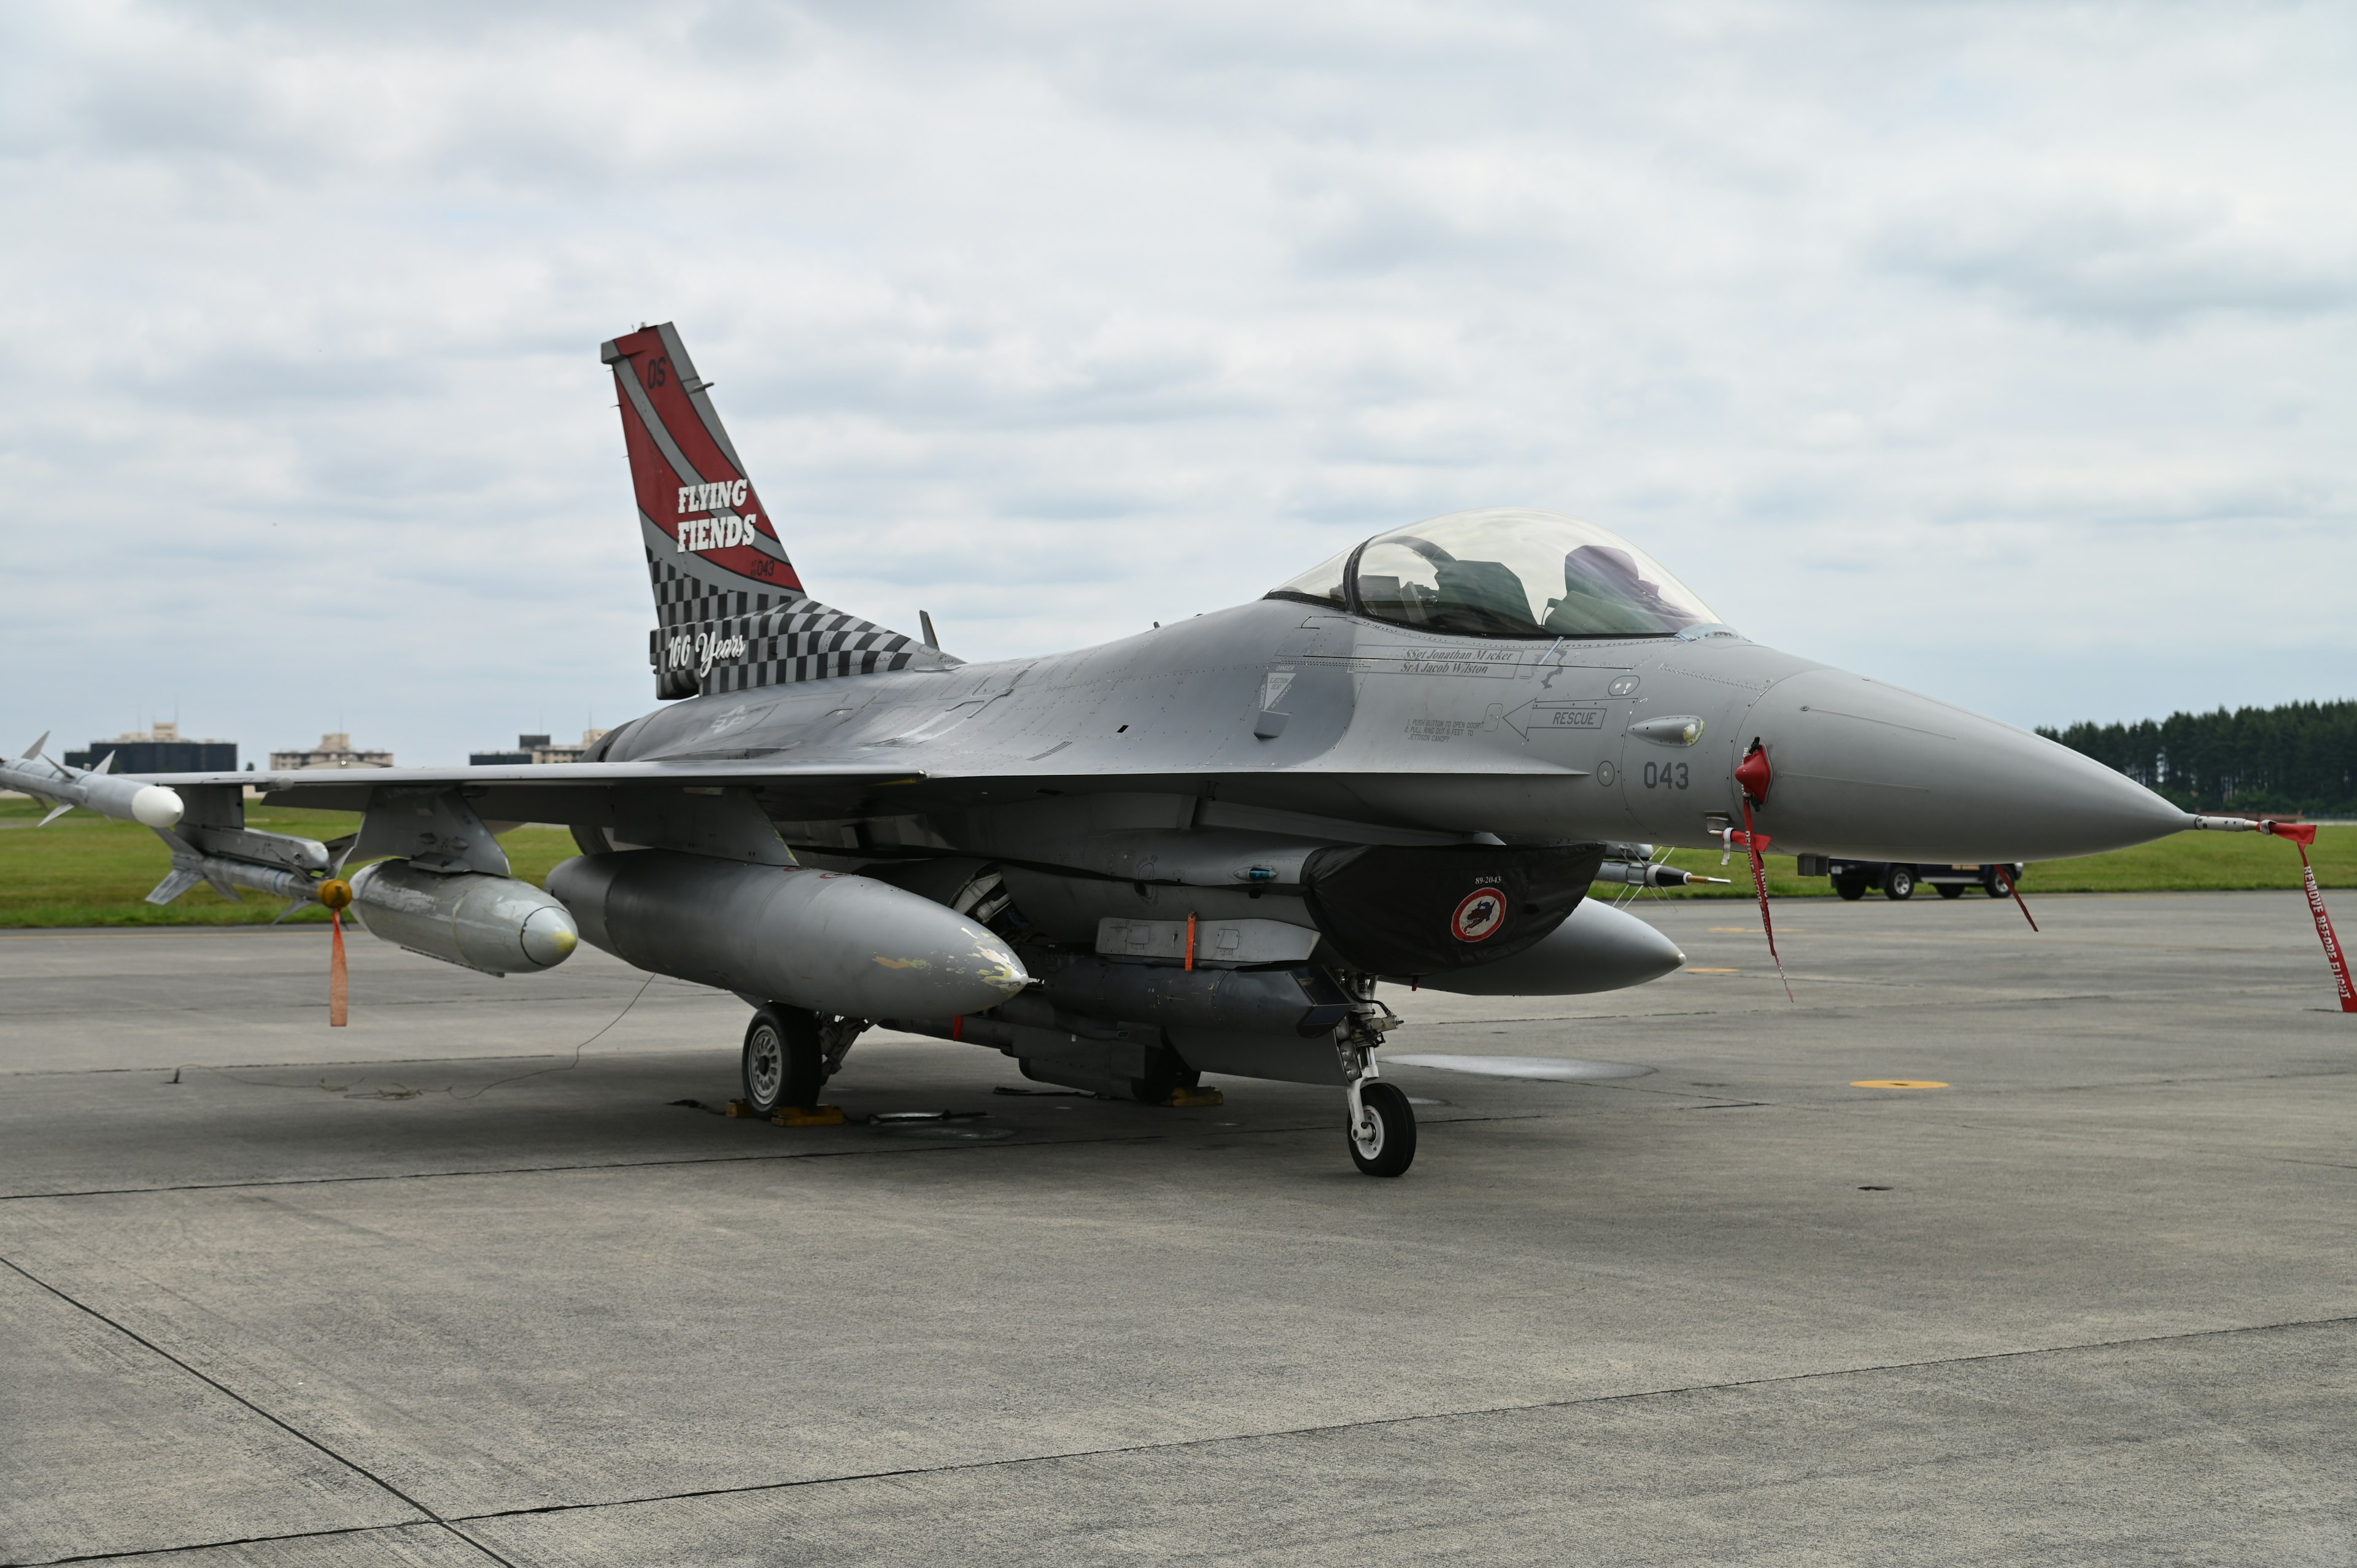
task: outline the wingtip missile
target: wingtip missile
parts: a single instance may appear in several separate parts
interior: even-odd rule
[[[167,829],[178,823],[185,811],[184,802],[177,791],[163,786],[145,785],[131,797],[130,811],[134,820],[150,828]]]
[[[116,753],[110,752],[96,768],[83,770],[59,764],[40,753],[49,736],[46,732],[33,748],[19,757],[0,762],[0,787],[18,790],[52,804],[54,808],[43,820],[44,825],[76,806],[159,830],[176,826],[185,812],[185,804],[177,790],[112,773]]]

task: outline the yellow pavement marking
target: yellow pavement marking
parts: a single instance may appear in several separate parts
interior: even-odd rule
[[[1867,1089],[1910,1090],[1939,1089],[1950,1087],[1946,1082],[1935,1080],[1900,1079],[1853,1080],[1849,1087]]]
[[[1684,972],[1713,973],[1723,973],[1729,974],[1740,972],[1739,969],[1730,968],[1711,968],[1696,966],[1688,966]]]

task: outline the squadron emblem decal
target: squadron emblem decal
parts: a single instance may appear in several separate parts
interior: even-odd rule
[[[1451,931],[1458,940],[1469,943],[1480,942],[1494,935],[1503,925],[1507,910],[1507,900],[1500,888],[1480,887],[1464,897],[1455,908],[1450,920]]]

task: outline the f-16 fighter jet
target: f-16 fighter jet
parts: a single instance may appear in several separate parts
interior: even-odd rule
[[[0,783],[148,822],[174,849],[159,900],[202,881],[350,906],[367,930],[431,956],[499,974],[551,968],[584,940],[642,969],[734,992],[753,1009],[743,1047],[744,1097],[757,1114],[810,1104],[871,1025],[1005,1052],[1033,1080],[1168,1103],[1211,1072],[1342,1089],[1349,1154],[1369,1175],[1400,1175],[1415,1150],[1410,1101],[1379,1076],[1386,983],[1484,994],[1560,994],[1637,985],[1682,964],[1673,943],[1591,889],[1680,881],[1653,847],[1775,843],[1785,851],[1903,862],[2008,863],[2097,853],[2196,825],[2158,795],[2058,745],[1941,702],[1751,642],[1633,544],[1594,524],[1532,509],[1465,511],[1384,532],[1243,604],[1076,652],[975,664],[811,596],[674,328],[662,324],[608,342],[657,614],[648,648],[660,708],[609,733],[577,764],[118,779],[27,758],[0,768]],[[356,835],[330,845],[244,828],[241,788],[253,782],[282,803],[362,813]],[[569,824],[582,851],[538,888],[512,877],[495,832],[525,820]]]

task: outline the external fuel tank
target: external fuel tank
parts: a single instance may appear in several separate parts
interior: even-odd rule
[[[988,1009],[1026,988],[1030,979],[1014,951],[990,929],[942,905],[867,876],[796,866],[754,865],[650,848],[583,856],[559,865],[548,886],[573,914],[586,940],[639,967],[752,997],[854,1017],[945,1017]]]

